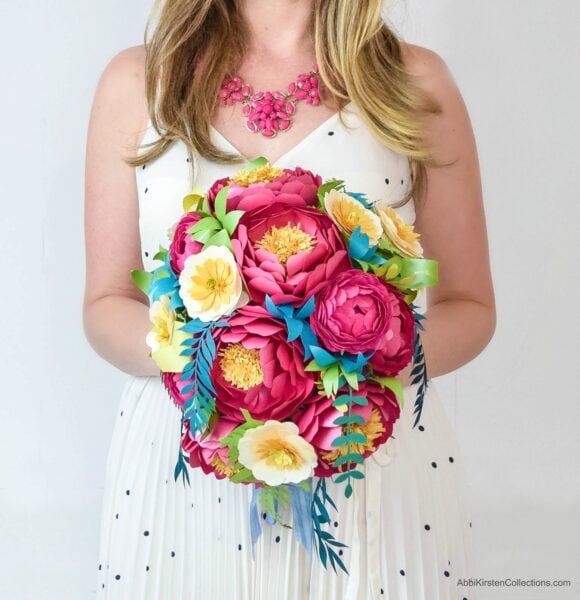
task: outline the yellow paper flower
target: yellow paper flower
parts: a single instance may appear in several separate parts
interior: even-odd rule
[[[170,309],[170,301],[168,296],[164,295],[158,300],[152,303],[149,310],[149,317],[153,326],[146,338],[146,342],[153,352],[163,347],[168,346],[171,342],[173,327],[175,320],[175,312]]]
[[[423,258],[423,250],[419,241],[420,235],[414,231],[413,225],[407,224],[403,221],[395,210],[389,206],[383,209],[375,205],[375,210],[380,220],[382,227],[384,233],[388,239],[397,249],[404,256],[415,258]]]
[[[150,305],[149,314],[153,326],[146,338],[146,343],[151,349],[151,356],[163,372],[181,372],[189,359],[180,355],[182,349],[181,344],[188,335],[181,331],[181,323],[176,320],[176,312],[170,309],[169,297],[165,295]]]
[[[208,246],[198,253],[188,257],[179,278],[180,288],[179,293],[190,317],[199,319],[205,322],[227,315],[240,306],[248,302],[248,296],[242,291],[242,281],[237,265],[231,252],[224,246]]]
[[[281,422],[273,420],[269,420],[263,425],[247,430],[238,443],[239,457],[239,462],[252,471],[255,478],[271,486],[276,486],[289,483],[299,483],[311,477],[317,464],[317,457],[313,446],[299,435],[299,428],[292,422]]]
[[[283,169],[279,167],[273,167],[268,164],[248,171],[249,170],[242,169],[235,174],[230,180],[241,186],[246,187],[254,183],[268,183],[278,178],[283,173]]]
[[[330,218],[344,231],[350,235],[356,228],[360,226],[360,232],[368,235],[370,245],[375,245],[378,241],[382,233],[381,223],[379,217],[370,210],[365,208],[361,203],[349,195],[336,189],[333,189],[325,194],[324,201],[326,210]]]

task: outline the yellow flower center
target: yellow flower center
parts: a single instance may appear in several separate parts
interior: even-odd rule
[[[206,311],[211,308],[216,309],[229,303],[234,294],[235,274],[233,267],[221,258],[213,259],[208,259],[204,263],[198,266],[191,277],[191,286],[189,291],[190,297],[202,303],[200,311]]]
[[[234,472],[233,468],[228,465],[226,465],[216,452],[210,462],[210,465],[214,467],[215,470],[220,474],[222,474],[229,478],[229,477],[233,476]]]
[[[376,449],[373,443],[385,430],[379,410],[373,406],[368,420],[362,425],[351,424],[351,433],[361,433],[365,435],[367,440],[365,444],[355,443],[350,443],[350,452],[362,454],[369,452],[374,452]],[[334,450],[320,454],[326,462],[332,462],[338,458],[347,454],[349,450],[348,445],[343,445]],[[342,426],[342,434],[346,435],[346,427]]]
[[[259,167],[249,171],[243,169],[237,172],[230,180],[239,185],[246,187],[254,183],[265,183],[273,181],[283,173],[283,169],[279,167],[273,167],[269,165],[264,165],[266,166]]]
[[[361,232],[366,234],[373,240],[376,236],[376,228],[375,224],[363,206],[354,204],[355,201],[337,202],[333,207],[333,215],[340,227],[348,233],[352,233],[356,228],[360,226]]]
[[[271,438],[263,441],[257,447],[256,453],[259,458],[264,461],[270,466],[283,470],[300,469],[304,462],[301,456],[294,447],[286,443],[285,440],[278,438]]]
[[[219,351],[220,361],[220,366],[224,379],[239,389],[247,390],[263,382],[263,374],[260,363],[259,350],[245,348],[242,344],[236,343],[227,346]]]
[[[292,225],[288,224],[282,227],[274,226],[264,234],[262,238],[256,243],[256,247],[264,249],[274,254],[280,263],[284,265],[290,257],[300,252],[310,252],[317,240],[301,229],[299,225]]]

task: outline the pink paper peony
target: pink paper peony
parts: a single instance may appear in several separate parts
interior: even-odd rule
[[[202,435],[197,434],[194,438],[189,427],[189,419],[185,424],[181,445],[183,449],[189,456],[189,464],[193,467],[200,467],[205,474],[213,473],[217,479],[223,479],[230,476],[234,473],[228,463],[228,448],[220,446],[220,441],[239,425],[239,423],[220,417],[213,423],[211,431],[207,432]]]
[[[310,402],[303,406],[294,414],[293,419],[299,428],[300,435],[314,446],[319,459],[315,474],[319,477],[327,477],[343,469],[334,467],[330,464],[341,455],[346,453],[346,450],[332,446],[332,441],[344,433],[343,427],[334,424],[334,419],[345,414],[333,407],[333,399],[318,394]],[[356,444],[356,449],[366,458],[372,454],[391,436],[394,424],[400,416],[400,408],[394,392],[388,388],[384,388],[372,381],[359,382],[359,390],[353,390],[352,394],[366,397],[368,401],[367,406],[353,405],[352,412],[365,418],[365,425],[353,425],[353,431],[364,433],[367,439],[367,445]],[[342,388],[337,395],[348,392],[348,388]]]
[[[179,275],[183,269],[185,261],[188,257],[201,251],[202,245],[198,242],[192,239],[191,235],[186,231],[201,219],[197,213],[189,212],[184,214],[176,225],[172,241],[169,247],[170,264],[175,274]]]
[[[183,388],[188,385],[192,381],[181,381],[182,372],[162,372],[162,381],[171,398],[176,406],[182,408],[185,403],[190,399],[193,394],[193,392],[184,395],[182,392]]]
[[[216,391],[216,406],[220,414],[229,419],[242,422],[244,418],[241,408],[248,409],[252,417],[259,420],[284,420],[315,392],[315,374],[304,371],[304,356],[300,341],[288,342],[286,327],[282,322],[272,317],[264,307],[248,305],[238,310],[235,315],[226,319],[231,326],[216,331],[217,351],[211,374]]]
[[[390,329],[393,316],[393,303],[390,297],[392,292],[386,284],[375,275],[355,269],[350,269],[340,273],[325,283],[317,295],[315,309],[310,319],[311,326],[324,348],[335,352],[345,351],[353,354],[377,350],[384,343],[384,339]]]
[[[245,186],[236,183],[227,178],[218,179],[210,189],[207,196],[209,205],[212,210],[215,198],[221,189],[230,184],[226,206],[227,211],[236,210],[252,211],[270,205],[277,201],[296,206],[314,206],[317,202],[317,192],[322,182],[322,178],[307,170],[297,168],[293,170],[284,169],[282,174],[272,181],[255,183]]]
[[[352,267],[347,251],[339,230],[329,217],[316,208],[277,203],[244,214],[232,238],[232,244],[236,260],[240,266],[246,286],[252,300],[259,304],[263,303],[267,293],[276,304],[291,303],[298,307],[310,296],[318,291],[330,277]]]
[[[389,290],[389,298],[391,306],[390,311],[391,316],[388,329],[381,341],[381,345],[368,362],[375,373],[382,376],[397,376],[411,361],[414,354],[414,336],[415,318],[410,307],[399,290],[390,284],[386,284]]]

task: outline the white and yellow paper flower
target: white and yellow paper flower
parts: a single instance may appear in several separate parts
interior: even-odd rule
[[[361,233],[368,235],[370,245],[376,245],[382,233],[382,229],[381,222],[378,216],[370,210],[366,208],[358,201],[347,193],[332,189],[324,195],[324,205],[329,216],[337,225],[341,229],[350,235],[359,226]]]
[[[406,224],[392,207],[380,208],[375,205],[375,210],[379,218],[384,234],[391,243],[402,255],[413,258],[423,258],[423,249],[419,241],[420,235],[414,231],[413,225]]]
[[[263,425],[247,430],[238,443],[239,456],[238,461],[252,471],[254,477],[270,486],[277,486],[290,483],[299,483],[311,477],[317,464],[317,456],[312,445],[299,435],[299,430],[295,423],[269,420]]]
[[[226,246],[208,246],[197,254],[192,255],[187,258],[179,278],[180,287],[179,292],[190,318],[208,322],[229,314],[237,308],[247,303],[249,298],[242,288],[242,279],[233,255]]]
[[[183,323],[176,321],[176,313],[170,307],[169,296],[165,295],[158,300],[152,303],[149,310],[149,316],[153,326],[146,338],[146,343],[151,349],[151,356],[163,372],[182,372],[189,358],[179,355],[183,349],[181,345],[188,335],[180,330]]]

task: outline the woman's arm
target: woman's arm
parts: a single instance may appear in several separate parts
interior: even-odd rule
[[[100,79],[96,90],[89,123],[86,149],[85,202],[86,277],[83,316],[85,334],[91,345],[100,356],[123,371],[135,375],[159,375],[159,369],[148,355],[149,349],[144,342],[150,327],[147,298],[135,288],[130,276],[131,269],[142,268],[138,219],[138,201],[134,170],[122,160],[122,155],[136,147],[142,137],[148,118],[144,86],[144,52],[140,45],[122,51],[109,62]]]
[[[405,61],[410,72],[417,77],[419,84],[439,100],[443,109],[442,114],[432,117],[427,128],[429,140],[434,149],[437,159],[446,162],[458,159],[452,166],[427,169],[428,183],[426,193],[416,207],[416,231],[420,234],[425,256],[439,261],[439,285],[427,290],[427,308],[422,339],[428,375],[433,378],[453,371],[475,358],[489,343],[495,330],[496,318],[494,293],[490,269],[487,233],[476,144],[468,112],[452,75],[442,58],[434,52],[419,46],[405,44],[404,49]],[[409,382],[410,366],[403,373],[404,381]]]

